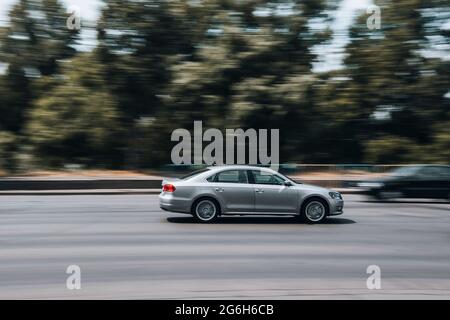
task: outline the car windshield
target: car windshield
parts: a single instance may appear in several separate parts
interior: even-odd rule
[[[207,168],[203,169],[202,169],[194,171],[181,177],[180,176],[180,180],[186,180],[195,176],[202,173],[209,171],[209,169]]]
[[[417,166],[405,166],[407,167],[402,167],[394,170],[390,173],[393,175],[396,176],[408,176],[413,175],[421,168]]]

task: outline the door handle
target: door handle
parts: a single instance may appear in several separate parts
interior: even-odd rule
[[[215,191],[219,192],[223,192],[225,190],[222,188],[215,188]]]
[[[262,189],[255,189],[255,192],[258,193],[262,193],[265,191]]]

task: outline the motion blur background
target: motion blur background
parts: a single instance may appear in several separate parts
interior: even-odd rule
[[[151,0],[0,0],[0,299],[114,298],[255,299],[355,298],[374,299],[450,299],[450,167],[423,166],[433,174],[406,176],[398,172],[420,172],[417,167],[401,168],[408,164],[450,164],[450,0],[271,0]],[[171,165],[172,131],[178,128],[192,129],[195,121],[202,121],[203,129],[280,129],[279,170],[300,181],[332,188],[345,194],[345,214],[313,226],[284,217],[222,217],[216,224],[196,225],[190,216],[161,211],[158,199],[162,177],[173,176],[195,168]],[[76,264],[82,271],[82,290],[67,290],[67,267]],[[382,290],[368,290],[366,269],[376,264],[382,271]],[[371,29],[374,10],[366,10],[375,4],[382,10],[380,28]],[[80,7],[81,28],[76,28],[71,4]],[[364,192],[376,198],[367,200]]]
[[[138,170],[158,167],[170,163],[171,133],[176,128],[192,128],[194,120],[203,120],[203,128],[280,128],[280,163],[362,163],[377,164],[448,163],[450,159],[450,41],[450,5],[448,0],[336,1],[331,0],[277,1],[200,0],[144,1],[110,1],[0,0],[0,170],[4,175],[38,169],[58,169],[73,164],[83,168],[122,169]],[[69,4],[77,4],[81,10],[81,30],[70,30],[67,26]],[[381,8],[381,29],[370,30],[366,23],[370,15],[365,10],[373,3]]]

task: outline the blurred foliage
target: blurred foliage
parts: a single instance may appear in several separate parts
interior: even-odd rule
[[[433,136],[434,137],[433,142],[428,149],[428,152],[423,153],[425,162],[439,162],[448,161],[450,158],[450,120],[439,124],[436,129]]]
[[[107,167],[119,166],[122,162],[121,155],[121,133],[120,114],[114,97],[110,92],[107,83],[103,81],[103,65],[94,60],[91,54],[82,54],[67,64],[67,68],[63,68],[63,78],[52,89],[49,93],[36,100],[35,105],[28,117],[26,133],[39,159],[43,159],[49,165],[54,166],[63,165],[68,158],[74,163],[89,165],[101,164]]]
[[[75,54],[75,50],[72,46],[75,42],[78,36],[78,32],[69,30],[66,25],[67,14],[65,9],[58,0],[19,0],[17,4],[13,7],[9,15],[9,24],[1,34],[1,42],[0,61],[19,67],[25,70],[32,76],[47,75],[55,73],[58,67],[58,60],[69,57]]]
[[[14,172],[17,168],[16,161],[17,137],[13,134],[9,132],[0,131],[0,168],[10,172]]]
[[[78,32],[67,30],[65,8],[56,0],[19,0],[9,13],[10,24],[0,29],[0,63],[7,67],[0,77],[0,166],[14,168],[15,153],[30,149],[38,166],[60,166],[66,163],[77,163],[93,167],[141,168],[170,163],[170,133],[177,128],[192,128],[193,120],[203,120],[204,128],[280,128],[280,161],[319,163],[365,162],[378,163],[450,162],[449,58],[443,59],[449,44],[449,30],[442,27],[450,16],[448,2],[440,0],[376,0],[382,11],[381,30],[369,30],[366,25],[367,14],[362,11],[350,29],[350,41],[345,49],[346,55],[341,69],[321,73],[313,72],[312,67],[317,58],[314,48],[330,41],[334,30],[313,27],[317,21],[330,21],[340,1],[184,0],[148,0],[142,1],[106,0],[97,24],[97,45],[91,52],[77,52],[74,46],[80,38]],[[439,57],[424,54],[444,48]]]
[[[417,163],[418,158],[416,157],[419,146],[412,140],[404,137],[388,136],[385,136],[369,141],[366,146],[367,150],[366,152],[368,161],[372,163]]]

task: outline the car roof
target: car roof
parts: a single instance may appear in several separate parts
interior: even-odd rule
[[[270,168],[257,166],[243,165],[219,165],[217,166],[211,166],[207,168],[211,170],[216,172],[226,170],[263,170],[272,172],[276,172]]]

